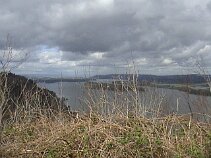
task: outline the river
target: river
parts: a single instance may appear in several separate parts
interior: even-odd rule
[[[135,95],[130,92],[115,93],[112,91],[92,90],[88,90],[83,87],[83,83],[71,82],[65,82],[61,83],[57,82],[58,83],[37,83],[42,87],[44,87],[55,92],[58,96],[67,98],[69,100],[65,101],[72,111],[78,111],[82,112],[87,111],[88,107],[95,104],[102,106],[106,106],[106,112],[113,112],[117,110],[126,109],[125,106],[129,110],[135,101],[138,106],[138,110],[148,115],[151,115],[153,109],[160,112],[167,114],[172,113],[184,114],[192,112],[206,114],[211,115],[211,97],[208,96],[194,95],[183,92],[177,90],[160,88],[145,87],[145,92],[139,92]],[[118,107],[115,106],[118,105]]]

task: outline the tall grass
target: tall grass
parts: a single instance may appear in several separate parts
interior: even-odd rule
[[[4,128],[3,135],[2,146],[0,152],[2,157],[210,157],[211,145],[211,131],[210,124],[196,122],[190,119],[191,117],[178,116],[174,115],[156,119],[148,119],[139,117],[127,118],[123,115],[117,115],[114,117],[105,119],[96,114],[91,117],[85,117],[75,120],[63,120],[62,122],[56,119],[51,119],[43,117],[33,122],[22,122],[8,125]]]

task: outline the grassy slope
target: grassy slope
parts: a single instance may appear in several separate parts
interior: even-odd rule
[[[124,116],[114,116],[110,118],[104,119],[97,115],[93,115],[90,117],[68,120],[64,119],[59,121],[54,119],[42,118],[33,122],[24,122],[11,124],[4,128],[3,133],[2,147],[0,149],[0,155],[5,158],[10,157],[44,157],[49,158],[72,157],[152,157],[211,157],[211,125],[192,121],[189,117],[178,116],[174,115],[165,117],[163,118],[150,120],[145,118],[127,118]]]

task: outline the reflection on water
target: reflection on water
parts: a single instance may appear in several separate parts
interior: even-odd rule
[[[194,112],[199,113],[211,114],[211,97],[195,95],[188,94],[177,90],[158,88],[149,87],[145,87],[145,92],[138,92],[134,96],[134,92],[121,92],[115,93],[112,91],[90,90],[83,88],[83,83],[69,82],[61,83],[39,83],[39,85],[53,91],[57,93],[57,95],[62,96],[68,99],[66,103],[70,106],[71,110],[78,111],[86,111],[89,105],[94,104],[101,106],[106,106],[104,109],[108,112],[113,112],[117,110],[130,109],[135,104],[140,106],[136,107],[137,109],[143,112],[146,112],[150,114],[151,109],[159,110],[165,113],[172,113],[172,112],[181,114],[182,113],[190,113],[190,111]],[[113,107],[117,105],[120,107]]]

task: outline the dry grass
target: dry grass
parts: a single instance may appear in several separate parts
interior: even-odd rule
[[[192,157],[211,157],[211,125],[192,121],[190,116],[188,120],[187,117],[173,115],[158,119],[134,118],[127,118],[121,115],[106,119],[96,115],[92,115],[91,117],[87,117],[76,119],[53,120],[49,118],[40,118],[33,122],[24,122],[11,124],[6,126],[3,131],[3,138],[0,153],[1,157],[34,157],[56,158],[65,157],[132,157]]]

